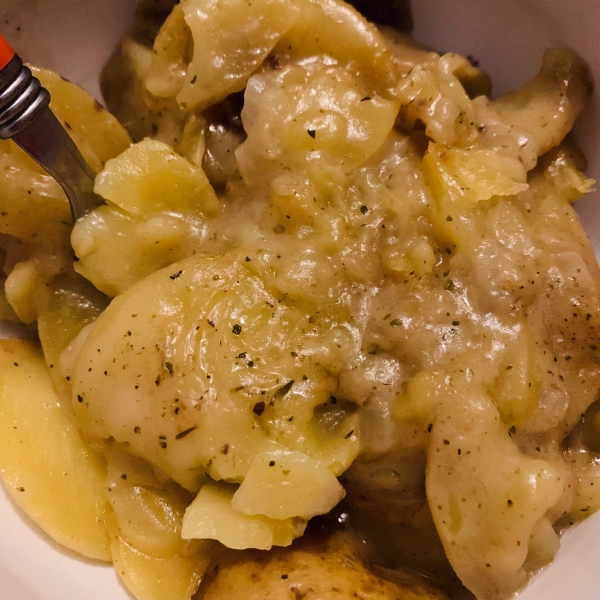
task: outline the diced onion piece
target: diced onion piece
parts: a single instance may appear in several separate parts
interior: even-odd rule
[[[262,515],[246,515],[234,509],[232,499],[236,490],[236,486],[224,483],[208,483],[202,487],[196,498],[187,509],[183,520],[182,535],[183,539],[215,539],[231,549],[243,549],[252,548],[269,550],[272,546],[288,546],[296,538],[302,535],[307,523],[299,519],[274,520]]]
[[[294,517],[309,519],[313,516],[329,512],[345,495],[344,490],[326,464],[299,451],[291,451],[282,447],[276,447],[256,456],[243,482],[233,498],[232,504],[235,509],[243,513],[253,515],[262,514],[274,519],[288,519]]]
[[[517,194],[527,189],[526,178],[527,174],[522,164],[518,159],[489,150],[475,149],[448,148],[437,144],[430,144],[423,162],[424,169],[429,183],[433,189],[435,195],[439,197],[447,195],[454,200],[464,199],[468,202],[474,203],[489,199],[494,196],[508,196]]]

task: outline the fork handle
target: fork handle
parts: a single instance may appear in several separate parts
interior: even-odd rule
[[[0,70],[0,139],[6,139],[11,138],[25,130],[34,121],[39,117],[48,106],[50,101],[50,94],[43,88],[38,80],[0,34],[0,64],[5,63]]]
[[[4,69],[4,68],[12,59],[15,55],[14,51],[2,35],[0,33],[0,70]]]

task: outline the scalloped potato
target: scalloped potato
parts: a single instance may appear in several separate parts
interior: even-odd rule
[[[65,199],[57,186],[11,143],[0,144],[0,176],[11,182],[0,194],[8,315],[37,327],[45,361],[17,343],[2,344],[0,406],[20,428],[70,442],[69,452],[44,452],[33,438],[17,454],[11,430],[0,443],[0,475],[10,489],[26,478],[38,499],[20,504],[59,542],[112,562],[129,589],[139,600],[212,600],[247,597],[392,598],[509,598],[554,557],[561,528],[600,506],[594,483],[598,483],[600,358],[600,268],[571,204],[592,189],[583,158],[567,135],[587,100],[591,83],[585,62],[569,49],[548,50],[538,75],[519,90],[492,100],[488,76],[459,55],[430,52],[392,29],[374,26],[342,0],[170,1],[141,4],[136,25],[110,60],[102,83],[110,106],[127,131],[75,86],[43,72],[59,116],[73,125],[75,141],[97,170],[96,191],[107,202],[70,227]],[[84,485],[78,517],[62,514],[55,501],[41,512],[39,497],[57,498],[53,474],[68,461],[74,495]],[[26,401],[35,388],[15,377],[11,364],[24,362],[57,405],[38,415]]]

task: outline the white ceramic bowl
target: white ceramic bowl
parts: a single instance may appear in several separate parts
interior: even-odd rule
[[[600,0],[481,0],[413,0],[416,40],[439,50],[451,50],[475,57],[491,75],[496,93],[517,87],[538,70],[545,47],[570,46],[579,52],[589,63],[595,77],[600,71],[600,46],[598,39],[600,16]],[[110,54],[116,42],[132,21],[137,0],[0,0],[0,30],[25,60],[56,70],[66,77],[82,85],[99,97],[97,78],[100,68]],[[79,560],[56,546],[16,508],[0,487],[0,599],[8,600],[126,600],[131,597],[120,584],[112,568]],[[597,600],[600,596],[600,513],[565,535],[557,559],[519,596],[519,600]],[[591,105],[581,119],[576,129],[577,139],[589,158],[589,175],[600,181],[600,148],[593,144],[600,136],[600,88]],[[600,212],[596,208],[600,194],[594,193],[578,204],[578,209],[599,256],[600,252]]]

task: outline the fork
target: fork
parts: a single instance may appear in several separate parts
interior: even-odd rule
[[[102,199],[93,192],[95,175],[60,122],[49,108],[50,95],[0,33],[0,139],[12,139],[60,184],[66,194],[70,204],[73,223],[103,203]]]

